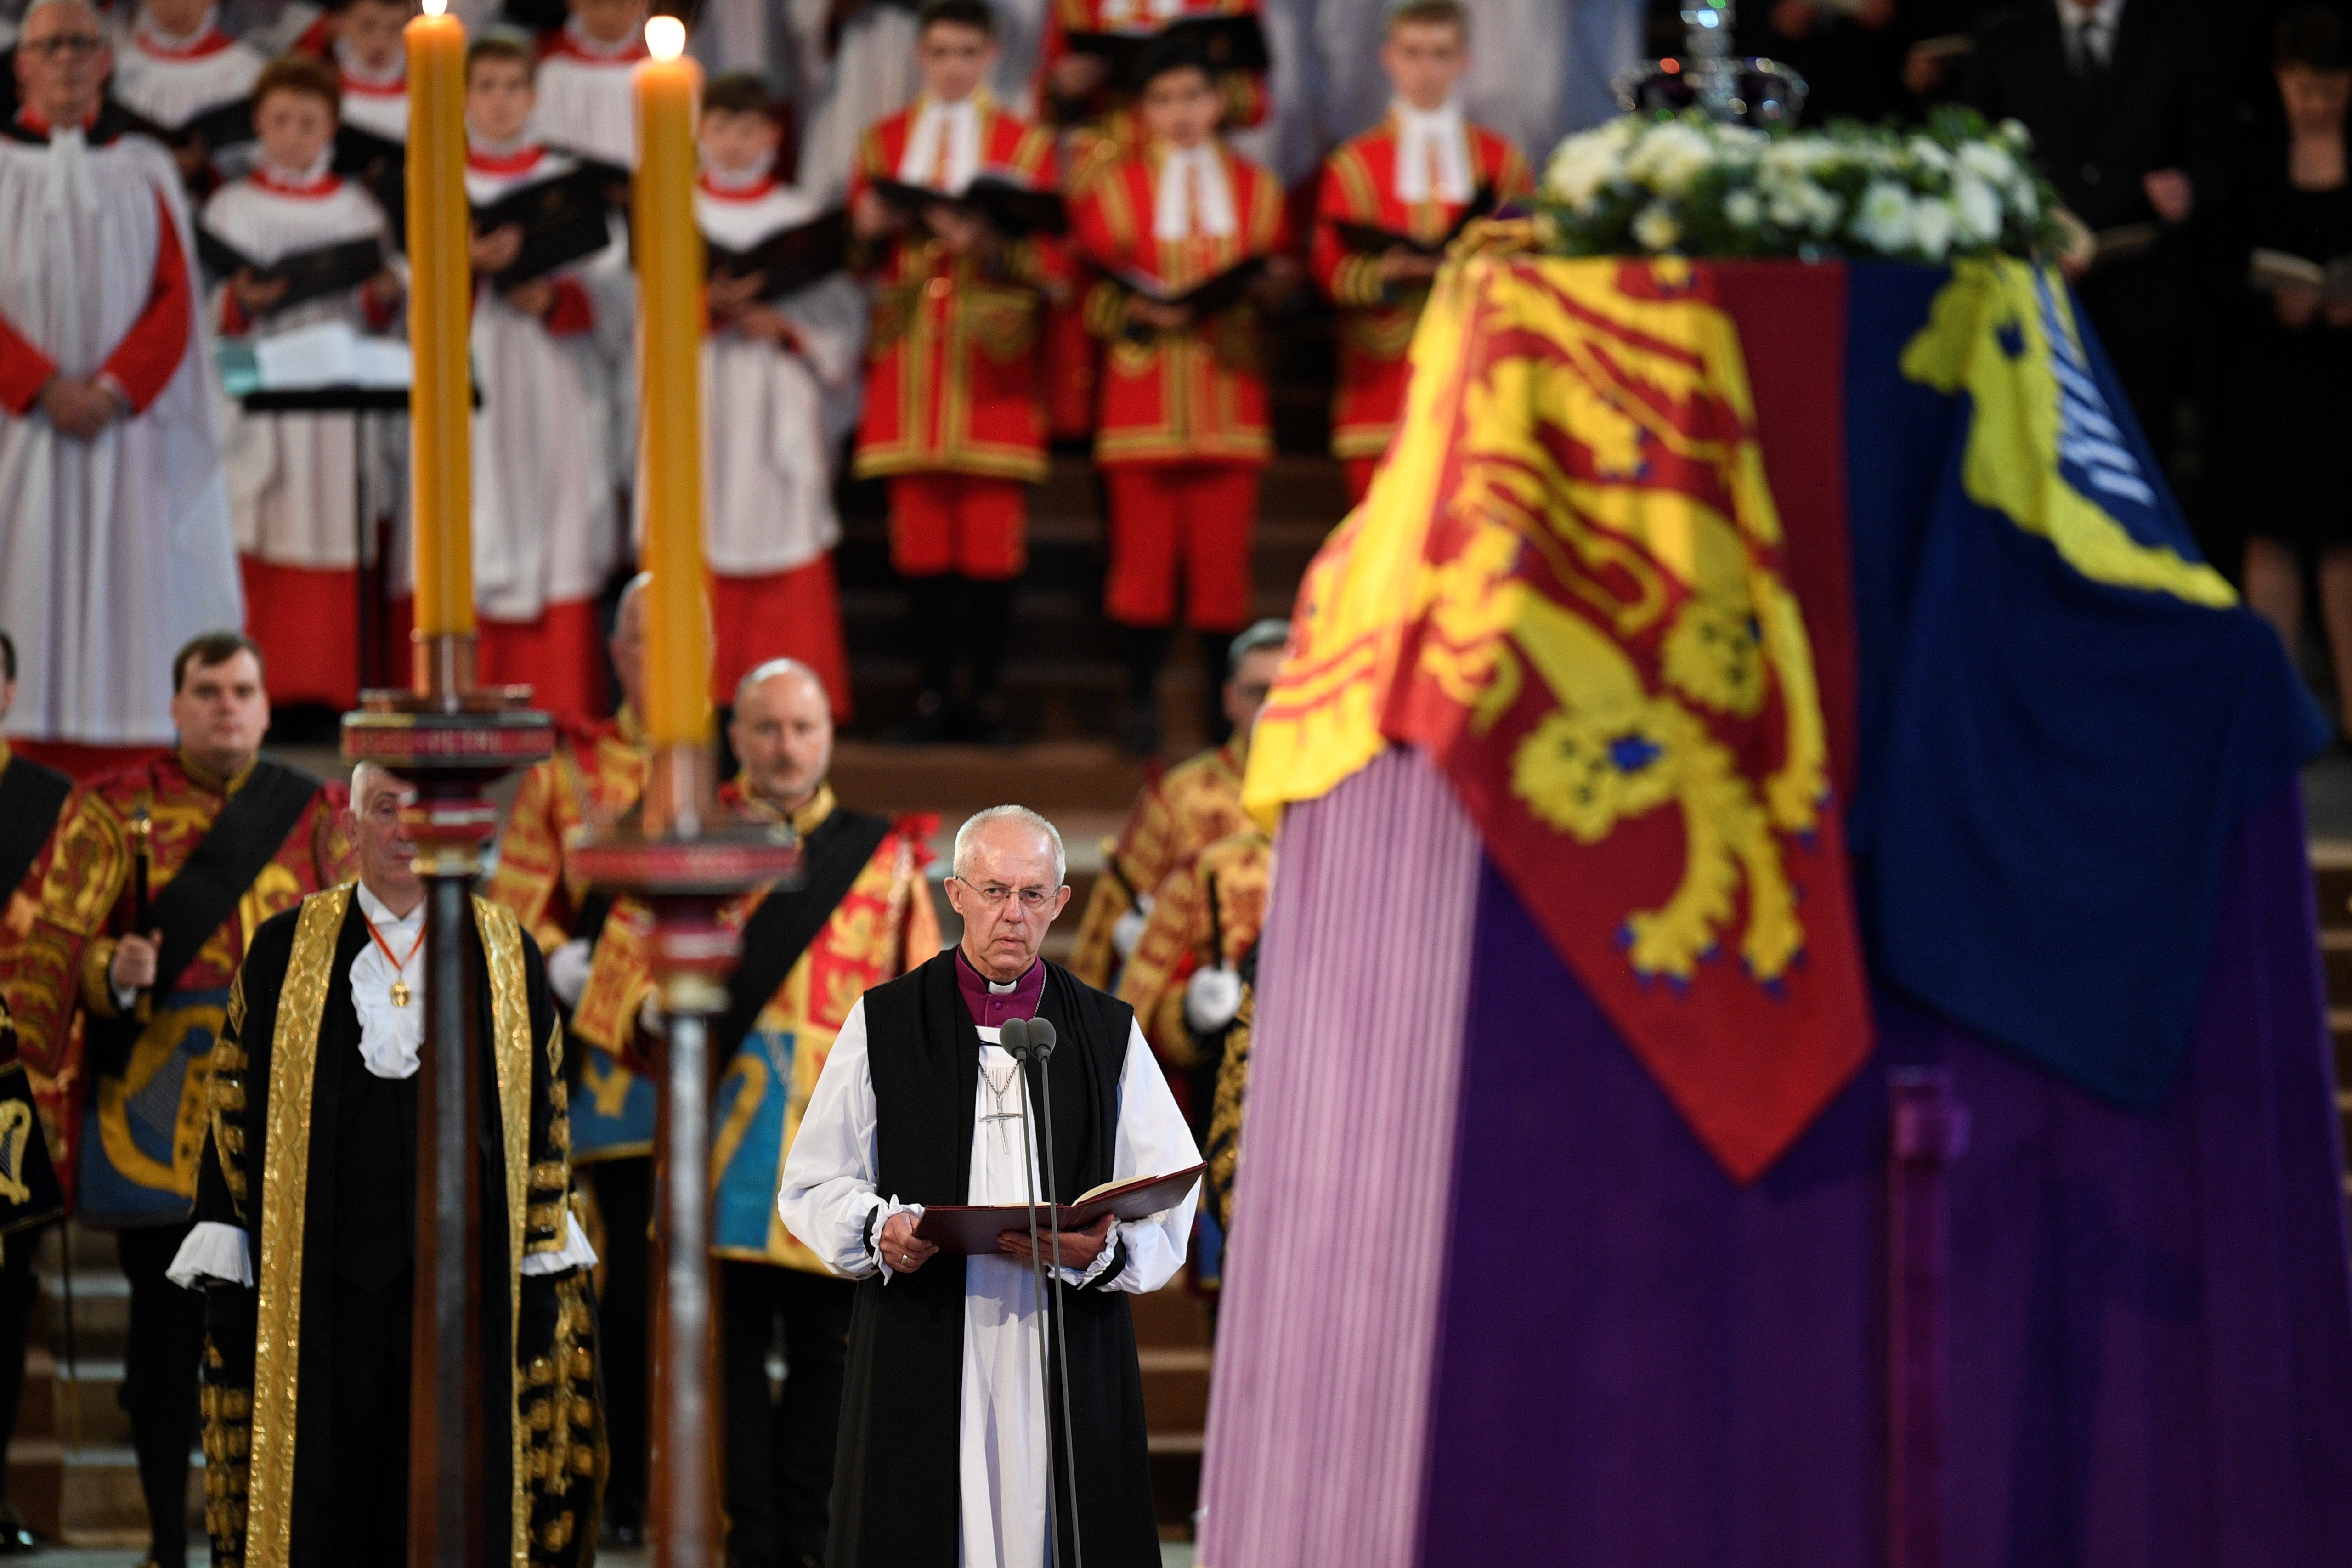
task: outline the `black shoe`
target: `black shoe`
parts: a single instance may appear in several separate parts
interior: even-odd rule
[[[887,744],[905,746],[937,744],[955,740],[957,728],[953,715],[944,697],[940,692],[928,690],[919,695],[913,715],[907,721],[885,731],[884,740]]]
[[[21,1515],[13,1505],[0,1502],[0,1556],[34,1554],[42,1549],[42,1541],[25,1522]]]
[[[1161,745],[1160,716],[1157,703],[1138,701],[1129,705],[1119,717],[1118,739],[1122,749],[1129,757],[1139,760],[1158,755]]]

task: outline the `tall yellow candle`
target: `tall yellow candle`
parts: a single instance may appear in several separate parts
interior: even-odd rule
[[[469,219],[464,183],[466,141],[463,111],[466,31],[458,18],[443,14],[447,0],[424,0],[425,12],[405,27],[409,116],[406,172],[407,248],[411,270],[409,313],[415,371],[411,395],[412,496],[416,632],[422,637],[473,631],[475,625],[470,535]]]
[[[636,66],[635,82],[640,162],[633,184],[635,258],[638,277],[641,447],[640,481],[645,491],[641,564],[653,576],[646,595],[644,722],[654,744],[699,742],[709,736],[710,644],[704,584],[700,362],[705,272],[702,239],[694,216],[696,66],[683,57],[685,27],[675,16],[654,16],[645,26],[649,58]]]

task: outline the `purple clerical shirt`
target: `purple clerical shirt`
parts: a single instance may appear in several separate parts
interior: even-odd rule
[[[1007,989],[998,989],[957,949],[956,973],[960,994],[976,1026],[995,1029],[1011,1020],[1034,1018],[1042,994],[1045,973],[1042,961],[1034,962],[1029,970]]]

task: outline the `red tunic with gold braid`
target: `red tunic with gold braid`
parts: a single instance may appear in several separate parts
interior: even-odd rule
[[[1188,18],[1259,14],[1259,0],[1183,0],[1166,16],[1149,0],[1051,0],[1035,81],[1036,101],[1042,105],[1055,103],[1050,87],[1053,66],[1071,53],[1069,36],[1081,33],[1154,30]],[[1130,92],[1107,84],[1080,103],[1063,105],[1056,118],[1071,129],[1069,190],[1076,194],[1113,164],[1139,152],[1144,139]],[[1270,98],[1264,72],[1231,70],[1221,73],[1219,86],[1224,107],[1221,128],[1231,131],[1263,123],[1269,112]]]
[[[100,1139],[92,1162],[114,1191],[100,1202],[127,1213],[132,1198],[166,1211],[181,1198],[191,1200],[206,1125],[208,1055],[227,1005],[229,988],[255,931],[270,916],[353,874],[355,867],[343,820],[348,791],[339,783],[323,784],[239,900],[235,911],[205,942],[167,995],[142,998],[152,1009],[120,1076],[92,1086],[83,1081],[79,1019],[121,1016],[108,976],[120,938],[130,931],[134,867],[133,818],[142,808],[148,813],[148,891],[158,897],[186,863],[251,771],[226,782],[177,755],[166,755],[96,778],[73,798],[47,849],[37,913],[18,951],[9,986],[24,1059],[49,1124],[51,1153],[71,1191],[82,1132],[93,1127]],[[168,1149],[131,1132],[134,1100],[150,1129],[159,1122],[152,1094],[170,1092],[173,1073],[182,1072]]]
[[[1444,237],[1461,216],[1465,206],[1439,199],[1410,204],[1397,195],[1398,129],[1392,114],[1376,127],[1343,143],[1326,161],[1318,190],[1309,265],[1318,285],[1339,308],[1339,375],[1333,411],[1332,454],[1342,458],[1377,458],[1384,452],[1402,413],[1408,372],[1406,352],[1428,295],[1427,286],[1391,287],[1381,280],[1379,257],[1350,254],[1335,226],[1354,222],[1432,243]],[[1490,188],[1496,204],[1521,198],[1533,189],[1529,171],[1517,147],[1498,133],[1471,124],[1467,128],[1473,188]]]
[[[1138,336],[1124,331],[1124,312],[1129,290],[1115,279],[1119,273],[1136,275],[1174,294],[1249,260],[1286,250],[1292,243],[1282,188],[1273,173],[1219,146],[1238,222],[1235,235],[1160,242],[1153,237],[1154,193],[1161,157],[1157,146],[1116,165],[1072,203],[1073,237],[1088,261],[1108,275],[1089,291],[1087,307],[1088,331],[1108,342],[1096,450],[1097,463],[1208,462],[1263,464],[1271,455],[1259,313],[1246,300],[1181,331]]]
[[[1034,482],[1046,469],[1038,346],[1045,301],[1068,288],[1067,262],[1060,242],[1042,236],[1003,244],[991,258],[951,255],[935,240],[913,232],[892,241],[878,268],[865,406],[854,468],[859,477],[945,471]],[[1051,132],[1003,110],[982,93],[980,98],[980,169],[1038,188],[1054,187],[1059,180]],[[897,177],[921,100],[870,128],[861,144],[849,195],[853,203],[874,179]]]

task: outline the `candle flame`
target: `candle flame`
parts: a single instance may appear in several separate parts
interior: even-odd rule
[[[657,16],[648,18],[645,25],[645,37],[648,51],[654,59],[666,62],[676,60],[683,53],[686,40],[686,29],[682,21],[675,16]]]
[[[446,11],[447,0],[423,0],[423,11],[426,16],[440,16]]]

